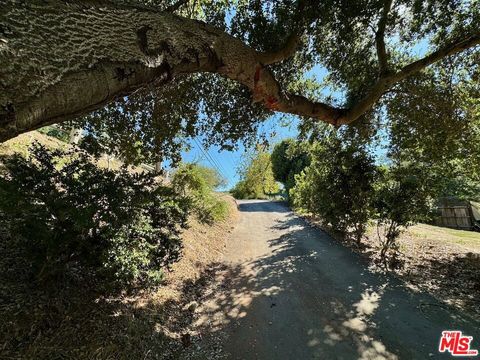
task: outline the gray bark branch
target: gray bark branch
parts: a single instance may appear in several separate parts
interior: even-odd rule
[[[293,56],[299,45],[300,41],[300,37],[295,34],[288,36],[284,46],[280,49],[276,51],[270,52],[266,52],[258,53],[258,58],[261,63],[265,65],[275,64]]]
[[[91,1],[64,2],[59,0],[18,2],[11,0],[4,0],[0,5],[0,142],[17,135],[49,124],[61,122],[100,108],[120,96],[125,96],[148,84],[159,86],[182,73],[211,72],[238,82],[251,90],[253,99],[271,110],[309,117],[335,125],[349,124],[370,109],[393,84],[443,58],[479,44],[480,38],[478,33],[451,43],[393,74],[382,75],[365,98],[349,109],[338,108],[324,103],[312,101],[302,96],[285,92],[266,65],[280,61],[294,53],[296,42],[293,36],[281,50],[271,53],[260,53],[226,33],[201,22],[146,8],[119,7],[112,5],[94,6]]]
[[[379,65],[379,73],[381,77],[388,71],[388,55],[385,42],[385,33],[388,16],[392,6],[393,0],[385,0],[381,15],[375,36],[376,44],[376,48]]]

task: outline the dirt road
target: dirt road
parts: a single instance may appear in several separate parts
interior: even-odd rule
[[[219,272],[219,287],[209,293],[201,307],[199,324],[209,324],[209,335],[224,334],[220,346],[227,359],[429,359],[452,358],[451,354],[439,354],[438,345],[442,330],[461,330],[466,334],[474,337],[472,348],[480,349],[480,322],[439,303],[429,295],[410,291],[393,277],[370,272],[364,260],[317,229],[311,227],[295,215],[282,203],[265,201],[239,201],[241,218],[228,243],[225,263]]]

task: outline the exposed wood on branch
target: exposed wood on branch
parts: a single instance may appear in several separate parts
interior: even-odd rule
[[[334,125],[350,124],[364,114],[396,83],[441,59],[480,44],[480,33],[471,34],[450,43],[394,73],[388,70],[388,58],[384,42],[384,36],[391,0],[386,0],[377,31],[377,45],[381,74],[366,96],[349,109],[335,107],[325,103],[312,101],[303,96],[286,92],[268,66],[292,56],[298,44],[299,37],[293,34],[277,52],[258,52],[232,36],[207,24],[156,10],[101,7],[52,0],[46,3],[39,1],[26,2],[24,7],[16,7],[14,0],[8,0],[0,5],[0,21],[9,32],[0,32],[0,61],[3,65],[0,69],[0,142],[16,135],[51,123],[60,122],[102,107],[116,97],[130,94],[137,89],[148,84],[159,86],[181,73],[213,72],[242,84],[250,90],[254,101],[262,103],[267,109],[312,118]],[[37,38],[29,37],[29,31],[35,33]],[[67,23],[72,25],[64,29],[60,26]],[[39,39],[50,39],[42,43]]]

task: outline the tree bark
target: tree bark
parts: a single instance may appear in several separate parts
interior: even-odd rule
[[[100,108],[117,97],[127,95],[148,84],[159,86],[180,73],[213,72],[238,82],[251,90],[253,101],[260,102],[269,109],[309,117],[337,125],[350,123],[367,111],[393,83],[441,58],[479,43],[480,36],[475,34],[406,67],[399,72],[382,76],[364,99],[350,109],[344,109],[313,101],[299,95],[285,93],[267,66],[291,56],[299,40],[294,35],[288,39],[284,47],[276,52],[260,53],[228,34],[202,22],[177,16],[167,11],[162,12],[144,7],[133,8],[86,0],[69,1],[51,0],[0,0],[0,142],[9,139],[20,133],[67,120]],[[185,2],[179,1],[176,5],[180,6]]]
[[[217,71],[221,64],[220,55],[227,35],[202,23],[178,17],[167,12],[155,12],[148,9],[106,6],[102,7],[93,6],[86,2],[36,1],[22,2],[12,1],[1,2],[0,15],[0,140],[4,140],[23,132],[49,124],[66,120],[99,108],[119,96],[126,95],[147,84],[169,81],[175,73],[186,71]]]

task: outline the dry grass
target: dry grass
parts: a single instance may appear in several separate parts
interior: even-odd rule
[[[41,133],[37,131],[32,131],[18,136],[6,142],[0,144],[0,155],[9,156],[15,154],[19,154],[24,157],[28,157],[28,148],[36,141],[50,149],[68,150],[72,146],[55,138]],[[103,156],[97,160],[97,165],[101,168],[107,168],[117,170],[122,166],[122,162],[117,159],[113,159],[106,156]],[[140,168],[134,167],[129,167],[130,171],[135,172],[144,171]]]
[[[208,267],[221,259],[226,240],[238,217],[236,205],[232,197],[227,197],[231,210],[227,219],[211,226],[201,224],[192,219],[190,229],[184,232],[183,237],[185,247],[182,259],[173,266],[162,287],[155,291],[130,294],[107,295],[96,291],[94,284],[82,282],[47,288],[39,288],[29,281],[19,269],[28,268],[28,264],[19,264],[19,258],[14,249],[0,248],[3,255],[0,262],[0,359],[176,359],[183,350],[185,336],[191,330],[195,307],[188,305],[200,299],[209,281]]]
[[[419,224],[409,228],[401,234],[398,240],[399,250],[395,268],[388,270],[404,281],[407,286],[415,291],[424,291],[430,293],[440,300],[468,312],[476,317],[480,317],[480,233],[446,228],[423,224]],[[372,269],[384,271],[385,270],[379,257],[379,241],[373,227],[364,241],[365,247],[356,250],[367,256],[372,262]]]
[[[192,219],[188,230],[183,233],[184,250],[182,259],[174,265],[160,288],[154,291],[130,294],[122,293],[111,294],[98,290],[94,282],[72,279],[46,287],[33,283],[28,270],[30,265],[16,249],[7,246],[8,241],[0,241],[0,318],[0,359],[176,359],[183,350],[185,335],[190,331],[194,314],[194,306],[188,305],[200,299],[209,279],[209,264],[218,262],[222,256],[226,241],[238,218],[236,203],[230,196],[221,195],[229,204],[229,216],[211,226]],[[10,155],[17,153],[27,156],[28,147],[35,139],[50,148],[69,148],[67,144],[38,132],[30,132],[0,145],[0,155]],[[121,167],[118,161],[109,164],[110,168]],[[101,160],[98,166],[105,167],[109,166],[105,160]],[[0,226],[0,237],[7,237]]]
[[[480,318],[480,233],[446,228],[423,224],[412,226],[402,233],[398,239],[399,251],[392,266],[386,266],[380,257],[380,244],[375,226],[370,227],[360,246],[352,241],[348,241],[343,239],[329,229],[324,227],[319,220],[304,214],[312,225],[319,227],[328,233],[334,238],[369,260],[371,272],[389,272],[404,282],[406,286],[415,291],[423,291],[431,294],[441,301],[458,308],[470,314],[474,317]]]
[[[8,155],[19,154],[27,158],[28,153],[28,149],[31,144],[35,141],[37,141],[43,145],[51,149],[67,149],[69,145],[53,137],[48,136],[36,131],[33,131],[28,133],[22,134],[6,142],[0,144],[0,155]]]
[[[196,282],[208,265],[219,260],[222,256],[224,252],[228,235],[233,229],[239,217],[235,201],[231,196],[224,196],[224,200],[228,202],[230,210],[227,219],[210,226],[200,223],[194,219],[190,220],[189,228],[184,232],[182,236],[184,248],[182,260],[172,266],[172,271],[167,274],[165,281],[165,286],[158,291],[154,296],[154,298],[161,301],[166,298],[177,300],[182,296],[182,287],[185,282]]]
[[[407,233],[421,241],[436,241],[434,242],[454,245],[458,245],[469,251],[476,252],[480,252],[480,232],[466,231],[446,228],[423,224],[419,224],[408,229]]]

